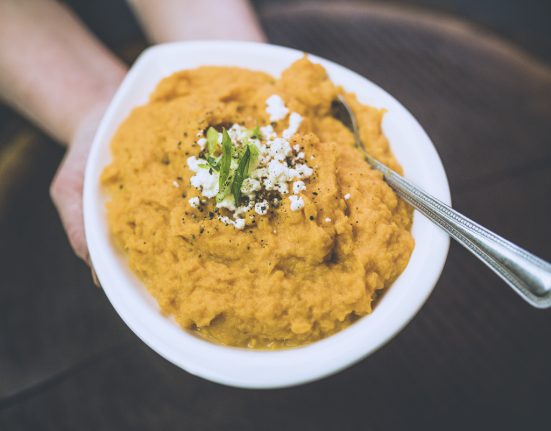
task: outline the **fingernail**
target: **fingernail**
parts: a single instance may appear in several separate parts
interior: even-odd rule
[[[92,280],[94,284],[97,288],[101,288],[101,286],[96,273],[93,267],[91,266],[90,265],[91,271]]]

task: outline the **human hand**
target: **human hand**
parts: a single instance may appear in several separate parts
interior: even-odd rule
[[[71,246],[77,255],[83,260],[90,265],[88,250],[84,230],[82,195],[85,169],[90,148],[97,128],[107,105],[105,101],[93,107],[80,123],[76,129],[65,156],[58,169],[50,187],[50,195],[57,209]]]
[[[126,66],[95,38],[63,3],[52,1],[0,1],[0,91],[0,100],[18,110],[40,126],[58,142],[70,145],[51,185],[50,192],[72,247],[77,255],[90,265],[83,223],[82,199],[84,171],[88,154],[97,126],[110,99],[126,73]],[[202,1],[169,0],[162,2],[140,1],[131,2],[153,41],[184,40],[208,37],[216,39],[235,39],[263,41],[265,37],[251,7],[247,0],[233,0],[220,9],[216,0]],[[235,25],[227,27],[228,15]],[[205,28],[210,30],[203,34]]]
[[[84,234],[82,210],[82,190],[84,170],[88,153],[96,128],[105,109],[126,73],[126,67],[122,61],[112,54],[84,27],[75,14],[61,2],[49,1],[13,1],[0,1],[0,100],[18,110],[35,122],[61,144],[71,144],[51,186],[51,194],[73,248],[79,257],[88,262],[88,253]]]

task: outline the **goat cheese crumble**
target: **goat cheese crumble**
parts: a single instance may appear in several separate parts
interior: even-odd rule
[[[240,230],[244,229],[245,225],[245,220],[242,218],[237,218],[233,220],[227,216],[219,216],[218,219],[223,223],[226,225],[233,225],[236,229]]]
[[[294,195],[290,196],[289,195],[290,205],[290,209],[293,211],[298,211],[304,207],[304,201],[302,197]]]
[[[306,186],[304,182],[300,180],[299,181],[295,181],[293,184],[293,192],[294,194],[298,194],[302,191],[306,190]]]
[[[296,133],[302,122],[302,117],[299,113],[294,112],[290,114],[289,123],[289,127],[285,130],[284,130],[282,135],[284,139],[289,139]]]
[[[202,137],[195,142],[198,144],[202,151],[204,149],[207,142],[207,139],[203,137]]]
[[[199,197],[193,197],[188,200],[189,204],[194,208],[199,208],[200,204],[200,200]]]
[[[269,97],[266,101],[266,107],[267,105],[266,111],[270,116],[270,121],[273,122],[281,120],[285,118],[289,112],[282,99],[279,95],[274,94]]]

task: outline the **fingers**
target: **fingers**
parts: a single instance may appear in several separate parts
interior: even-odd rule
[[[105,109],[111,97],[100,100],[96,106],[92,107],[77,129],[64,158],[51,184],[50,194],[59,214],[71,246],[77,255],[89,265],[91,266],[85,235],[83,213],[83,188],[85,168],[90,148],[98,125]]]
[[[101,288],[101,285],[98,278],[96,273],[95,270],[91,264],[90,263],[91,274],[92,280],[94,284],[97,288]]]
[[[83,143],[75,143],[69,149],[55,176],[50,188],[50,193],[53,201],[57,209],[71,246],[77,255],[87,263],[89,258],[84,231],[82,203],[83,179],[88,147]]]

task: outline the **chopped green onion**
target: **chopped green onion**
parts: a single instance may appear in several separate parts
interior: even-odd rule
[[[257,146],[249,143],[247,147],[250,152],[250,159],[248,167],[247,176],[256,168],[258,164],[259,150]]]
[[[215,152],[218,145],[218,133],[214,127],[210,127],[207,131],[207,145],[208,153],[213,156]]]
[[[219,171],[220,167],[219,165],[220,161],[218,159],[218,161],[214,158],[210,156],[207,156],[207,159],[206,159],[209,166],[216,171]]]
[[[251,155],[250,145],[249,144],[240,159],[238,165],[237,169],[236,169],[231,187],[231,191],[234,197],[235,203],[238,206],[241,196],[241,190],[242,184],[244,180],[248,175],[249,164]]]
[[[198,159],[202,161],[198,165],[198,167],[204,169],[212,169],[218,172],[220,168],[219,163],[216,159],[208,155],[206,159]]]
[[[259,127],[258,124],[257,124],[254,129],[250,130],[250,137],[258,139],[262,138],[261,137],[261,132]]]
[[[222,156],[220,162],[219,187],[219,191],[216,198],[216,202],[221,202],[227,194],[230,186],[230,172],[232,157],[232,151],[233,145],[230,137],[225,129],[223,129],[222,148]]]

